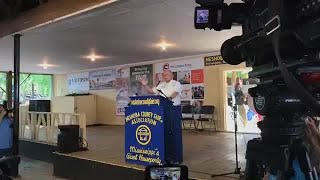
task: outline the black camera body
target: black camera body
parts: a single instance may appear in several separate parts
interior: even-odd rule
[[[264,116],[263,121],[257,124],[261,132],[261,137],[249,141],[246,154],[246,178],[251,180],[262,179],[266,167],[281,172],[280,179],[288,179],[292,174],[292,160],[298,158],[302,169],[307,179],[318,179],[315,171],[311,166],[304,140],[305,122],[305,116],[319,117],[320,113],[320,1],[316,0],[243,0],[243,3],[232,3],[228,5],[222,0],[195,0],[199,6],[195,8],[194,24],[196,29],[212,29],[219,31],[226,29],[231,29],[233,25],[242,26],[242,36],[236,36],[224,42],[221,48],[221,54],[225,62],[232,65],[236,65],[245,62],[247,67],[252,67],[252,71],[248,74],[250,78],[258,78],[260,81],[256,87],[249,89],[249,94],[253,97],[255,109],[259,114]]]
[[[235,65],[245,62],[248,67],[254,68],[248,75],[252,78],[259,78],[261,83],[257,87],[250,90],[249,92],[260,104],[255,103],[258,113],[265,115],[268,111],[267,106],[259,107],[263,101],[271,101],[265,99],[266,95],[271,95],[279,97],[287,93],[288,99],[278,98],[275,103],[282,103],[278,107],[286,105],[305,108],[304,104],[314,105],[303,111],[315,111],[320,114],[320,105],[314,101],[320,102],[320,6],[320,1],[298,0],[248,0],[241,3],[232,3],[228,5],[221,0],[195,0],[201,6],[195,7],[195,16],[194,23],[196,29],[212,29],[219,31],[226,29],[231,29],[232,25],[237,25],[242,26],[243,34],[232,38],[224,42],[221,48],[221,54],[223,58],[228,64]],[[279,31],[279,46],[278,48],[282,63],[295,81],[299,83],[311,94],[313,98],[304,98],[300,96],[306,96],[305,91],[288,84],[288,77],[283,76],[283,72],[279,66],[274,49],[273,40],[272,36],[275,31]],[[275,94],[275,90],[280,93]],[[314,102],[310,103],[311,99]]]

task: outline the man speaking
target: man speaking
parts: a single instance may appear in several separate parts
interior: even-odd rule
[[[145,78],[140,80],[141,83],[149,93],[160,95],[165,97],[172,101],[173,106],[169,108],[170,112],[169,111],[170,116],[169,121],[165,122],[167,124],[165,131],[170,132],[165,136],[167,144],[164,146],[171,149],[167,152],[172,152],[169,156],[170,161],[166,163],[178,163],[178,164],[182,163],[183,150],[182,143],[182,128],[181,121],[182,117],[181,106],[181,100],[182,86],[179,81],[173,80],[173,73],[169,70],[163,70],[162,77],[163,81],[156,87],[150,88],[152,87],[147,86],[148,82]]]
[[[169,70],[164,70],[162,74],[163,82],[160,83],[157,87],[151,88],[148,85],[147,87],[148,81],[145,79],[141,79],[140,81],[141,83],[149,93],[152,93],[164,96],[172,101],[174,106],[180,106],[181,102],[182,84],[181,86],[180,82],[173,80],[173,73]]]

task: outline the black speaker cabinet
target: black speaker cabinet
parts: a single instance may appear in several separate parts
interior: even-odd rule
[[[60,129],[60,133],[58,135],[58,152],[65,153],[70,153],[74,152],[79,151],[80,147],[79,146],[79,125],[59,125],[58,128]]]

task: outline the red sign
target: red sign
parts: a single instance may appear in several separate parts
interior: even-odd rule
[[[200,70],[192,70],[191,73],[191,83],[194,84],[204,83],[204,78],[203,69],[198,69]]]
[[[169,64],[167,63],[163,65],[163,70],[168,70],[169,68]]]

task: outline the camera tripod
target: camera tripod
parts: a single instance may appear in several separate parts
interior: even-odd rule
[[[267,171],[278,180],[286,180],[296,176],[296,179],[317,180],[319,179],[315,168],[310,161],[309,154],[303,139],[304,126],[304,121],[299,121],[299,119],[290,122],[288,121],[283,124],[279,124],[280,120],[279,117],[273,116],[274,117],[264,119],[265,122],[260,122],[259,127],[262,131],[261,138],[256,138],[248,142],[246,156],[247,161],[246,165],[245,178],[247,180],[258,180],[262,179]]]
[[[238,114],[238,107],[239,106],[235,105],[233,107],[233,112],[234,128],[235,144],[236,160],[236,166],[234,171],[232,172],[220,174],[213,174],[212,173],[211,178],[223,176],[229,175],[236,174],[240,175],[240,179],[242,176],[241,167],[239,167],[238,154],[238,148],[237,135],[238,127],[237,122],[238,124],[237,120]]]

